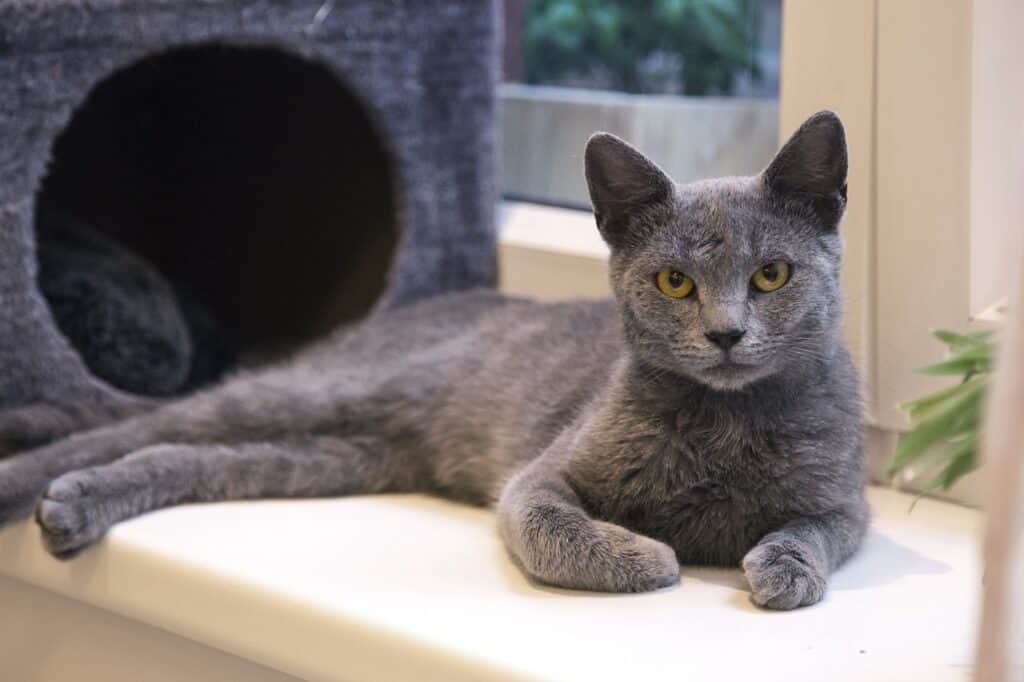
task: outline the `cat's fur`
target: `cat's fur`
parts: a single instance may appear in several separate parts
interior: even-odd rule
[[[516,562],[537,581],[566,587],[621,592],[652,590],[678,581],[679,563],[743,564],[756,604],[785,610],[821,600],[828,575],[858,547],[866,527],[858,379],[839,337],[841,240],[836,229],[845,204],[846,147],[837,116],[824,111],[808,120],[761,175],[677,186],[638,152],[611,135],[596,135],[588,144],[585,163],[599,228],[611,248],[611,280],[616,301],[542,304],[482,291],[440,298],[381,315],[342,331],[285,364],[242,375],[185,400],[0,461],[0,521],[26,514],[33,506],[49,550],[69,557],[101,536],[115,522],[160,507],[186,502],[277,496],[323,496],[392,491],[423,491],[478,504],[497,503],[500,532]],[[776,259],[792,263],[791,281],[773,294],[756,292],[749,283],[753,272]],[[665,266],[687,272],[696,282],[696,294],[677,301],[655,288],[655,274]],[[746,332],[728,353],[710,342],[705,334],[731,330]]]

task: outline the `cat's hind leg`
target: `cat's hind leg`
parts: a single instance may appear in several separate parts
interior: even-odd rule
[[[128,454],[162,443],[200,444],[206,443],[273,442],[295,433],[351,432],[356,424],[361,428],[371,420],[359,411],[366,391],[356,381],[348,392],[337,391],[326,399],[318,393],[302,390],[303,377],[295,378],[280,371],[247,377],[163,406],[153,411],[62,439],[48,445],[25,451],[0,460],[0,526],[29,514],[49,481],[68,472],[87,467],[106,464]]]
[[[425,488],[423,479],[414,462],[395,456],[376,438],[309,437],[282,441],[215,445],[168,444],[147,447],[109,464],[66,473],[50,483],[36,509],[36,520],[41,528],[46,549],[59,558],[68,558],[98,539],[115,523],[154,510],[183,503],[262,498],[291,498],[337,496],[360,493],[403,492]]]
[[[0,457],[7,456],[59,440],[73,433],[93,428],[154,409],[161,404],[159,400],[133,396],[114,404],[86,404],[60,405],[48,403],[37,403],[0,411]]]

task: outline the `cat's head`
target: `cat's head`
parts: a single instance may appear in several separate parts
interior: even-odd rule
[[[762,173],[754,177],[725,178],[678,185],[638,151],[611,134],[597,134],[590,138],[585,151],[586,176],[599,230],[612,251],[610,266],[613,292],[622,309],[627,339],[633,352],[649,367],[690,377],[717,390],[732,391],[831,353],[838,343],[841,312],[840,269],[842,246],[837,229],[846,204],[847,151],[843,126],[835,113],[819,112],[805,122]]]

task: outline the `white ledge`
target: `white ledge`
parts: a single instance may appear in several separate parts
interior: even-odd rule
[[[562,254],[603,261],[608,261],[609,249],[600,237],[593,214],[589,211],[516,201],[503,201],[498,205],[501,245]]]
[[[973,510],[925,498],[908,514],[913,497],[887,490],[871,489],[874,524],[864,549],[834,576],[828,598],[817,606],[789,613],[764,612],[753,607],[739,571],[686,568],[679,586],[646,595],[599,595],[534,586],[510,562],[497,537],[492,513],[419,496],[406,496],[194,505],[158,512],[117,526],[100,544],[69,563],[58,562],[43,552],[35,524],[20,523],[0,533],[0,574],[112,612],[291,675],[317,680],[640,680],[647,679],[868,680],[965,680],[970,678],[980,573],[975,544],[982,515]]]

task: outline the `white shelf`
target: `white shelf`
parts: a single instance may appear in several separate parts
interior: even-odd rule
[[[604,261],[608,259],[609,249],[600,236],[592,213],[588,211],[556,207],[526,202],[502,201],[499,207],[500,240],[502,245],[546,251]]]
[[[835,576],[829,597],[816,607],[787,613],[764,612],[752,606],[739,571],[686,568],[679,586],[646,595],[598,595],[534,586],[513,565],[499,542],[492,513],[419,496],[369,497],[308,501],[276,501],[187,506],[155,513],[117,526],[100,545],[65,564],[43,553],[35,524],[20,523],[0,533],[0,575],[68,598],[71,603],[106,610],[265,667],[302,678],[322,680],[640,680],[644,679],[873,680],[967,680],[970,676],[980,573],[976,549],[979,512],[925,498],[908,514],[913,497],[887,490],[870,490],[875,521],[865,548]],[[0,654],[0,678],[16,664],[34,680],[47,680],[47,661],[24,661],[24,651]]]

